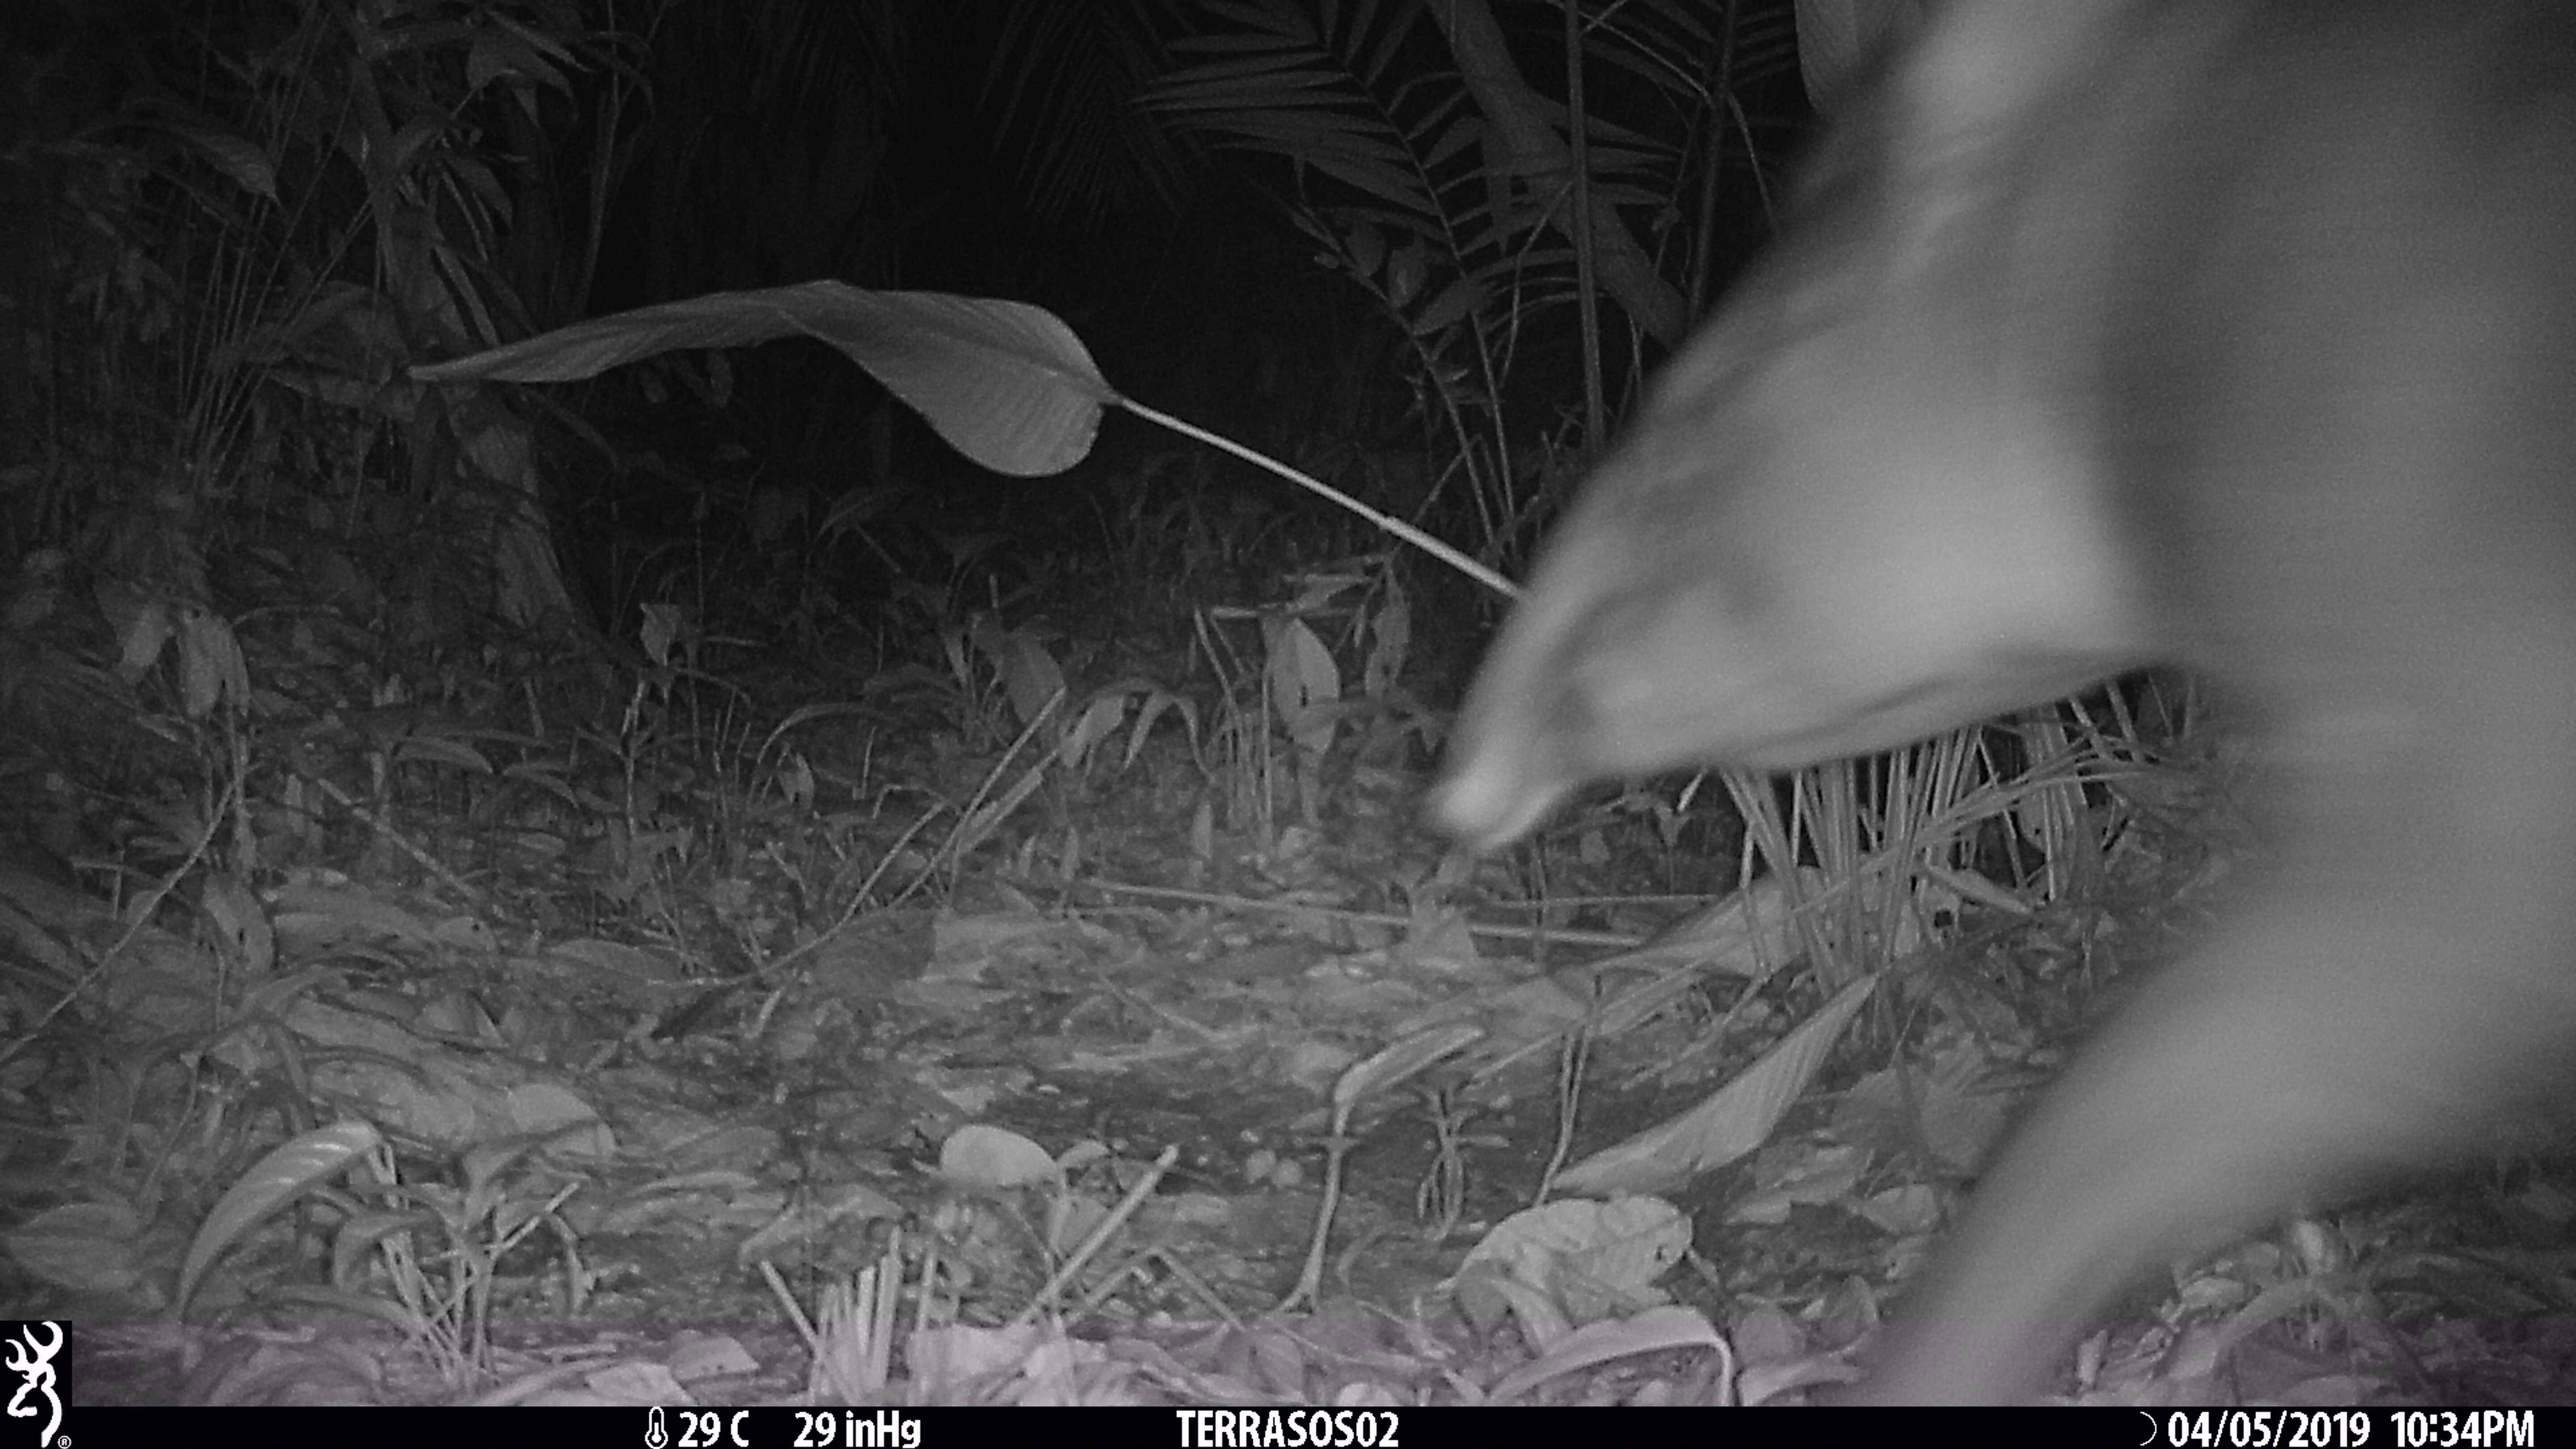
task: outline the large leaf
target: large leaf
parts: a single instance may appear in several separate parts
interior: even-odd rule
[[[426,383],[488,379],[553,383],[588,378],[617,365],[680,349],[733,347],[802,334],[833,345],[922,414],[949,444],[984,466],[1015,477],[1054,474],[1082,460],[1096,435],[1103,405],[1119,401],[1072,330],[1043,308],[1021,303],[925,292],[872,291],[829,280],[768,289],[714,294],[593,319],[460,359],[412,369]]]
[[[874,291],[823,281],[757,291],[714,294],[595,319],[449,362],[414,367],[411,375],[430,384],[485,379],[532,382],[570,381],[674,349],[741,346],[791,335],[811,336],[833,345],[918,410],[951,445],[985,467],[1018,477],[1060,473],[1087,455],[1105,406],[1116,403],[1142,419],[1221,449],[1334,503],[1508,596],[1513,586],[1486,567],[1400,518],[1389,516],[1251,449],[1121,395],[1107,383],[1072,330],[1046,310],[1022,303],[932,293]]]
[[[1663,1192],[1762,1147],[1790,1107],[1803,1096],[1845,1026],[1884,978],[1872,974],[1853,981],[1736,1077],[1692,1109],[1599,1152],[1566,1170],[1557,1180],[1557,1188],[1568,1193],[1612,1195]]]
[[[175,1297],[177,1310],[183,1313],[197,1287],[220,1256],[250,1230],[318,1182],[335,1175],[377,1148],[382,1136],[371,1123],[352,1120],[309,1131],[273,1149],[233,1184],[203,1220],[184,1257]]]

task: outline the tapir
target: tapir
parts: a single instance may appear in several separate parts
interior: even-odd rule
[[[2196,671],[2252,745],[2257,858],[2209,939],[2148,979],[2017,1128],[1919,1278],[1899,1294],[1861,1390],[1882,1402],[2026,1399],[2058,1381],[2065,1351],[2152,1267],[2466,1150],[2500,1112],[2566,1087],[2576,1048],[2576,5],[2564,0],[1961,0],[1862,81],[1820,136],[1778,240],[1664,368],[1637,420],[1567,511],[1470,689],[1432,807],[1438,824],[1478,847],[1512,840],[1585,780],[1711,763],[1774,771],[1894,747],[2159,661]]]

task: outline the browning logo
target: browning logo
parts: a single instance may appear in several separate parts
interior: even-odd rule
[[[12,1419],[42,1418],[43,1426],[36,1443],[51,1446],[62,1424],[62,1400],[69,1392],[69,1331],[64,1324],[52,1321],[20,1322],[0,1325],[0,1366],[19,1377],[19,1385],[7,1401],[4,1413]]]

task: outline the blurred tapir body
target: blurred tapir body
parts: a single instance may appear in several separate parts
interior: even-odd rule
[[[1965,0],[1866,83],[1824,136],[1782,242],[1668,367],[1642,418],[1559,528],[1468,698],[1435,814],[1471,843],[1508,841],[1583,779],[1705,762],[1774,769],[1890,747],[2159,659],[2201,670],[2261,744],[2263,865],[2215,937],[2148,985],[2021,1127],[1944,1248],[1899,1304],[1866,1390],[1884,1400],[2014,1398],[2047,1381],[2061,1353],[2148,1265],[2255,1228],[2282,1209],[2477,1145],[2476,1126],[2517,1096],[2557,1086],[2576,1045],[2576,4],[2555,0]]]

